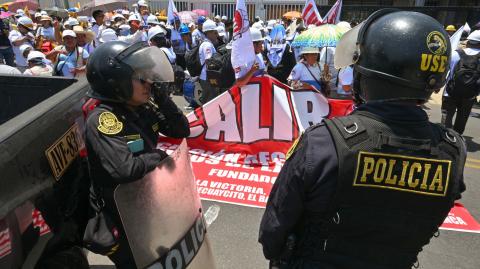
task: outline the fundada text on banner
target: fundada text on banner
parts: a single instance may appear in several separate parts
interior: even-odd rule
[[[356,172],[353,182],[353,187],[363,187],[386,188],[399,191],[405,191],[423,195],[442,196],[446,196],[450,174],[451,161],[447,160],[443,160],[403,156],[403,155],[375,153],[360,151],[358,157]]]

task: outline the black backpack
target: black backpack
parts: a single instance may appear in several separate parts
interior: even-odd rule
[[[231,50],[226,49],[225,45],[218,48],[216,53],[210,58],[205,61],[207,73],[207,78],[210,83],[212,87],[219,88],[230,88],[235,82],[235,75],[234,70],[231,63]]]
[[[200,45],[194,47],[189,51],[188,50],[185,54],[185,58],[186,68],[188,71],[191,77],[195,77],[200,75],[203,67],[200,62],[199,51],[200,46],[202,44],[198,44]]]
[[[453,76],[448,83],[446,89],[449,96],[459,98],[473,98],[477,96],[480,92],[480,53],[473,55],[467,55],[462,49],[456,50],[460,56],[460,60],[459,61],[451,72],[453,72]]]

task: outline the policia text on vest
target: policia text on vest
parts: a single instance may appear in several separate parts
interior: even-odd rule
[[[451,161],[413,157],[392,154],[375,153],[360,151],[358,157],[356,172],[353,184],[354,187],[367,187],[386,188],[401,191],[405,191],[423,195],[446,196],[450,172]]]

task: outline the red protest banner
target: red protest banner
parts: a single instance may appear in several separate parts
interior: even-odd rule
[[[458,231],[467,232],[480,233],[480,225],[473,217],[463,205],[459,203],[455,203],[455,205],[449,213],[447,217],[441,227],[441,229]]]
[[[325,118],[346,115],[352,111],[352,101],[328,99],[316,91],[310,90],[296,91],[270,77],[253,78],[248,85],[241,88],[234,87],[188,115],[191,128],[191,136],[188,140],[193,168],[199,193],[202,199],[213,200],[222,202],[254,207],[265,207],[270,191],[285,160],[285,154],[299,134],[309,126],[320,122]],[[456,204],[441,229],[475,232],[480,231],[478,224],[464,207]],[[172,139],[161,138],[158,147],[170,153],[177,148],[179,142]]]
[[[265,207],[271,188],[285,160],[285,153],[301,132],[313,124],[320,123],[324,118],[345,115],[352,110],[352,101],[346,100],[329,100],[318,92],[310,89],[302,90],[293,90],[289,87],[268,76],[251,79],[249,84],[241,88],[234,87],[202,107],[188,115],[191,128],[191,135],[188,141],[191,155],[191,159],[197,182],[198,190],[202,198],[255,207]],[[158,147],[165,150],[169,153],[177,147],[177,141],[170,139],[160,139]]]

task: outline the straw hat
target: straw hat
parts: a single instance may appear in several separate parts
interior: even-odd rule
[[[87,30],[83,27],[79,25],[77,25],[73,27],[73,31],[77,34],[84,34],[86,35],[87,43],[92,41],[95,37],[95,35],[93,31],[89,30]]]
[[[48,21],[52,22],[52,18],[50,16],[46,15],[42,15],[40,19],[40,21]]]

